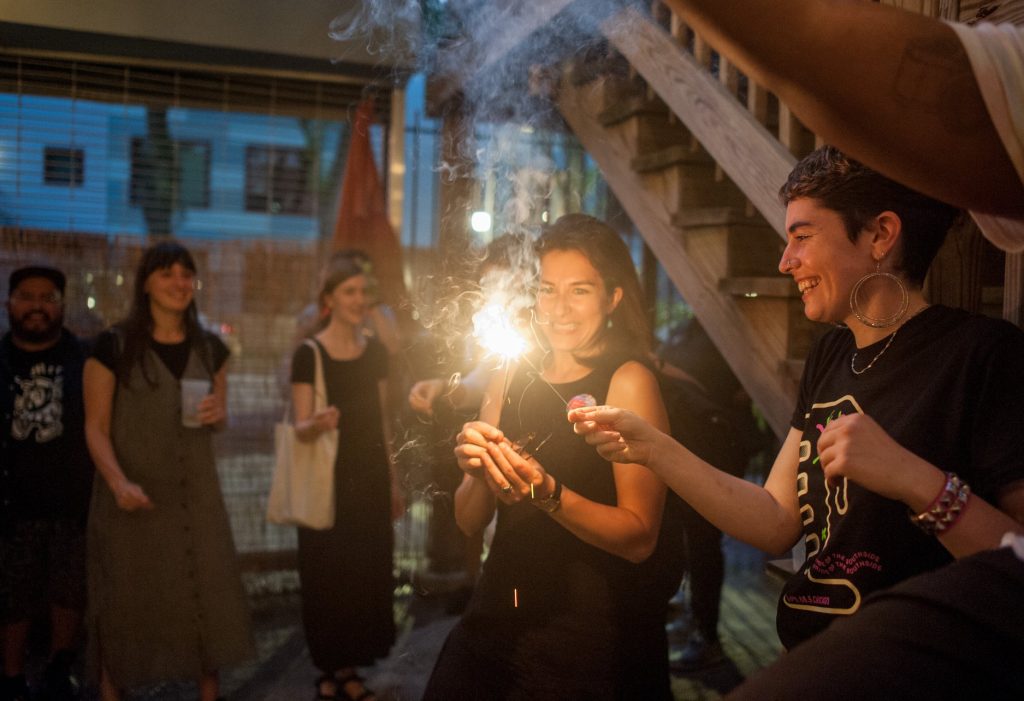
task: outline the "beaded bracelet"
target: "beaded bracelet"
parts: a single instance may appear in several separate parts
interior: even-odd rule
[[[944,487],[927,509],[918,514],[910,513],[910,520],[929,535],[938,535],[943,533],[953,526],[959,519],[964,511],[971,492],[969,485],[952,472],[947,472]]]

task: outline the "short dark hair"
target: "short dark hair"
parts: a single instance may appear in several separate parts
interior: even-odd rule
[[[871,219],[883,211],[892,211],[898,215],[902,223],[902,235],[895,266],[914,285],[921,286],[932,262],[951,227],[959,217],[960,210],[911,189],[886,177],[830,146],[823,146],[810,153],[796,164],[779,192],[783,205],[802,198],[816,199],[823,206],[838,213],[843,220],[849,239],[854,242]]]
[[[9,278],[9,295],[13,293],[24,280],[34,278],[43,278],[52,282],[62,296],[64,295],[66,287],[66,278],[63,272],[54,268],[43,265],[32,265],[22,267],[13,271]]]
[[[575,213],[562,216],[543,232],[537,243],[538,258],[542,258],[548,252],[559,250],[576,250],[585,256],[601,276],[607,293],[611,294],[615,288],[622,288],[622,299],[610,315],[611,327],[604,329],[597,340],[605,343],[605,350],[646,359],[651,346],[651,334],[642,293],[629,249],[619,233],[603,222],[589,215]]]

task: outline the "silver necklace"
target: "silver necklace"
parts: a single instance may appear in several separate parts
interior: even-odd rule
[[[856,370],[855,363],[857,352],[856,350],[851,357],[850,366],[851,371],[856,375],[861,375],[869,370],[875,363],[886,351],[895,339],[899,329],[897,329],[890,337],[888,341],[879,353],[874,356],[867,366],[860,370]]]
[[[856,375],[861,375],[868,371],[882,356],[887,350],[893,342],[900,329],[930,305],[927,304],[913,314],[893,332],[885,346],[881,349],[863,369],[857,370],[855,366],[855,361],[857,357],[858,351],[855,351],[851,357],[850,366],[851,371]]]

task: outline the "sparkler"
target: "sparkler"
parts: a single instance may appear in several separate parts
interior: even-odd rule
[[[496,289],[491,291],[487,302],[473,316],[473,334],[479,345],[488,355],[501,359],[498,368],[504,367],[504,377],[501,400],[504,403],[508,389],[510,369],[513,362],[522,359],[535,372],[536,376],[549,387],[562,402],[566,403],[565,399],[552,384],[543,377],[540,371],[530,360],[527,354],[533,346],[527,339],[516,320],[521,317],[525,309],[520,298],[505,289]]]

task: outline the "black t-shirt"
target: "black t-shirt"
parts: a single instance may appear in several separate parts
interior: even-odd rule
[[[781,642],[789,648],[823,629],[835,616],[855,613],[866,595],[953,560],[939,541],[910,523],[906,505],[882,497],[848,481],[836,486],[826,484],[818,464],[817,438],[829,421],[855,411],[872,417],[900,445],[944,471],[956,472],[979,496],[995,504],[1003,488],[1024,477],[1024,332],[1006,322],[936,305],[906,323],[870,369],[858,376],[850,370],[851,355],[856,351],[858,368],[864,367],[883,350],[890,337],[857,351],[851,331],[837,328],[818,341],[807,362],[791,424],[803,433],[797,486],[808,559],[786,585],[779,603],[777,625]]]
[[[385,475],[388,466],[382,421],[379,383],[388,377],[388,355],[383,345],[374,338],[368,338],[364,351],[356,358],[341,360],[331,358],[321,344],[314,339],[323,363],[323,374],[326,392],[326,404],[337,408],[341,417],[339,424],[337,466],[350,476],[367,471],[375,471]],[[315,385],[315,355],[312,347],[304,343],[293,352],[291,382]]]
[[[175,378],[181,379],[187,366],[190,348],[189,339],[173,344],[166,344],[150,339],[150,346]],[[96,338],[92,356],[110,370],[115,373],[123,344],[113,329],[107,329]],[[203,331],[203,342],[208,345],[212,367],[211,374],[217,373],[231,353],[221,339],[209,331]]]
[[[85,354],[79,340],[65,331],[57,345],[43,351],[27,352],[14,345],[8,336],[2,341],[5,364],[5,408],[3,485],[4,517],[15,520],[40,519],[83,519],[87,511],[93,470],[84,439],[84,414],[82,394],[82,370]]]

